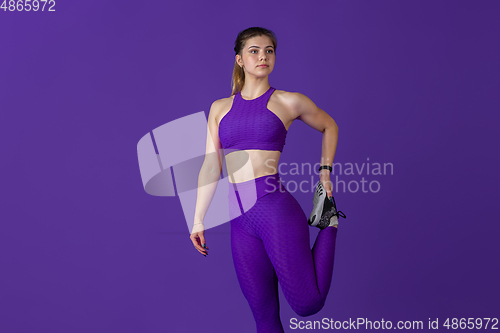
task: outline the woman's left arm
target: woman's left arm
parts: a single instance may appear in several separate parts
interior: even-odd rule
[[[322,142],[322,152],[320,165],[325,165],[332,166],[338,141],[338,126],[332,117],[324,111],[315,105],[313,101],[306,96],[300,93],[290,93],[290,104],[297,118],[311,127],[323,133]],[[332,195],[332,184],[330,178],[330,172],[327,168],[320,171],[320,180],[322,184],[327,192],[327,196],[329,199]]]

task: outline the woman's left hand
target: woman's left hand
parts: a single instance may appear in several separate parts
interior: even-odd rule
[[[332,191],[333,187],[330,178],[330,171],[327,169],[324,169],[320,170],[320,181],[327,193],[327,197],[329,200],[333,200],[331,199],[332,195]]]

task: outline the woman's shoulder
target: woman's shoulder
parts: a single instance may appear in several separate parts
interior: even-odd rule
[[[275,94],[281,95],[285,98],[290,98],[288,99],[295,98],[299,98],[306,97],[305,95],[299,92],[295,92],[282,90],[276,89],[275,92]]]
[[[314,103],[310,98],[303,94],[299,92],[293,92],[281,90],[276,90],[275,93],[277,93],[275,99],[277,101],[285,107],[290,113],[293,119],[300,119],[300,115],[302,114],[304,110],[309,110],[314,109],[316,105]]]
[[[222,112],[226,109],[230,108],[235,95],[231,95],[231,96],[218,99],[214,101],[213,102],[211,106],[211,112],[213,112],[216,119],[217,119]]]
[[[232,103],[233,99],[234,99],[234,95],[230,95],[232,96],[222,98],[215,100],[212,104],[214,107],[223,108],[225,104],[226,105]]]
[[[282,98],[287,99],[293,98],[294,95],[299,93],[295,92],[292,92],[279,89],[275,89],[273,95],[278,96]]]
[[[301,102],[304,98],[308,98],[302,94],[298,92],[294,92],[276,89],[273,94],[278,101],[285,105],[292,107],[297,104]]]

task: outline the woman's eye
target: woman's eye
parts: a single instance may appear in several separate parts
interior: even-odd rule
[[[275,52],[272,50],[267,50],[267,52],[271,53]],[[249,52],[254,53],[254,51],[257,52],[259,51],[256,50],[252,50]]]

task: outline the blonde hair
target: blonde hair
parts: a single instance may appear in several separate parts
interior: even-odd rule
[[[251,27],[246,29],[239,32],[235,42],[234,50],[236,55],[238,54],[242,57],[242,51],[243,47],[248,39],[258,36],[264,35],[269,37],[273,44],[274,48],[274,52],[276,53],[277,43],[277,39],[274,33],[267,29],[260,27]],[[241,91],[243,87],[245,82],[245,78],[244,69],[238,65],[235,58],[231,84],[232,86],[232,91],[231,96]]]

